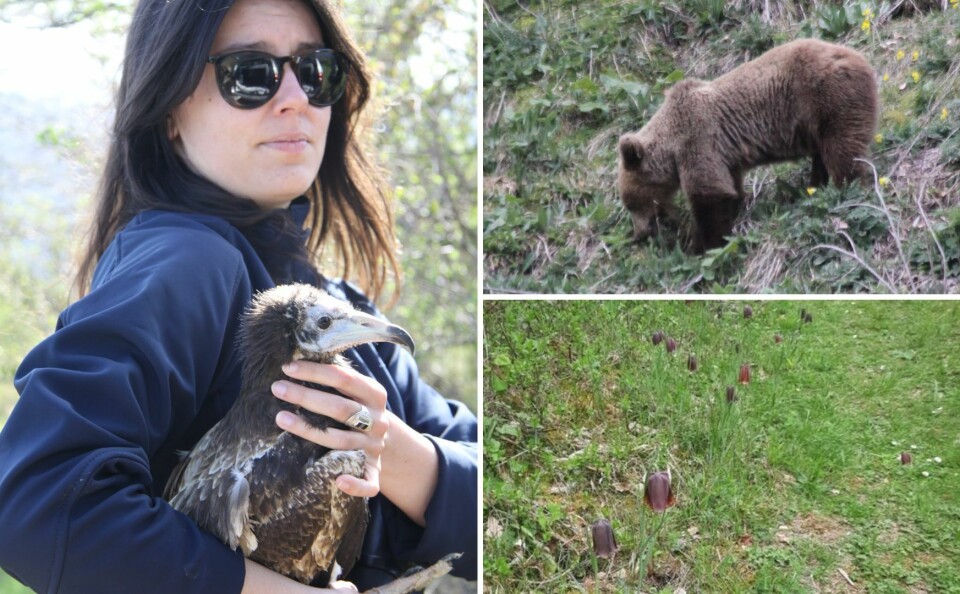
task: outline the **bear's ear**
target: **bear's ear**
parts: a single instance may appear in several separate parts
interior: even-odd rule
[[[638,138],[632,134],[625,134],[619,138],[619,150],[624,164],[629,167],[634,168],[638,167],[643,160],[644,152],[644,147]]]

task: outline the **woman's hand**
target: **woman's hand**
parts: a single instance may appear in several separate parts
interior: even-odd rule
[[[422,526],[426,523],[425,513],[433,495],[438,478],[438,456],[432,443],[386,409],[386,392],[380,384],[352,369],[303,361],[297,361],[284,367],[284,372],[291,378],[333,388],[350,398],[343,397],[287,381],[278,381],[273,386],[273,393],[279,398],[304,409],[342,421],[357,412],[359,403],[367,407],[372,419],[371,429],[366,432],[330,429],[324,432],[314,428],[297,415],[284,411],[277,414],[277,423],[282,429],[326,447],[342,450],[363,450],[367,456],[364,480],[342,474],[337,480],[337,487],[349,495],[371,497],[381,492],[413,521]]]
[[[343,430],[330,428],[325,431],[318,430],[297,415],[286,411],[278,413],[276,420],[278,426],[291,433],[328,448],[340,450],[363,450],[365,454],[365,471],[363,480],[346,474],[338,477],[336,485],[347,494],[359,497],[373,497],[380,492],[381,455],[384,449],[390,416],[386,412],[386,390],[373,379],[345,367],[301,361],[297,361],[284,366],[283,371],[291,378],[334,388],[348,398],[286,381],[275,382],[272,387],[273,394],[280,399],[310,411],[342,422],[358,411],[358,403],[366,406],[372,418],[371,428],[366,431]]]

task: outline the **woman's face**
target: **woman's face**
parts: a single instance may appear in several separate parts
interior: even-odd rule
[[[225,102],[218,89],[213,64],[207,64],[200,82],[193,94],[172,112],[169,129],[170,138],[179,154],[192,170],[236,196],[251,199],[263,209],[283,208],[307,190],[316,178],[323,158],[331,107],[312,107],[287,62],[279,90],[266,105],[253,109],[238,109]],[[323,47],[322,35],[314,13],[300,0],[237,0],[227,13],[214,40],[211,56],[243,49],[264,51],[278,57],[292,55],[305,49]]]

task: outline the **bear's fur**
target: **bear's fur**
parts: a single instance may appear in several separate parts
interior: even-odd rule
[[[688,198],[698,231],[693,247],[696,251],[723,246],[744,201],[743,172],[753,166],[811,156],[813,160],[811,186],[824,186],[830,178],[839,185],[865,176],[865,165],[854,160],[866,157],[877,126],[878,105],[875,72],[860,52],[811,38],[784,44],[710,82],[691,79],[679,82],[667,91],[663,105],[640,131],[623,135],[619,141],[620,162],[619,183],[621,199],[633,218],[634,239],[641,240],[655,231],[659,215],[670,215],[670,200],[681,187]]]

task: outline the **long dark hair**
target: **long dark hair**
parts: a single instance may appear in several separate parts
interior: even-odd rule
[[[118,231],[137,214],[151,208],[212,214],[224,218],[242,230],[272,215],[261,210],[253,201],[236,197],[190,170],[176,154],[167,134],[167,118],[173,109],[187,99],[199,84],[212,43],[223,19],[235,0],[141,0],[135,9],[127,41],[112,138],[99,191],[98,204],[86,249],[82,256],[76,285],[81,295],[88,292],[96,264]],[[363,57],[337,12],[327,0],[304,0],[316,13],[326,46],[342,53],[350,64],[345,95],[333,106],[323,161],[316,180],[306,195],[311,203],[310,232],[304,257],[334,262],[339,268],[335,273],[356,281],[374,298],[379,296],[390,273],[399,279],[392,215],[378,169],[367,159],[358,137],[361,112],[369,98],[370,78]],[[282,229],[286,233],[300,233],[300,229]]]

